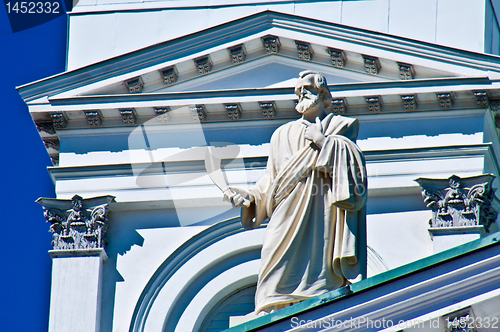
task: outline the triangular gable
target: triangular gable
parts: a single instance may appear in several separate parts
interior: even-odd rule
[[[498,75],[500,71],[500,57],[475,53],[389,35],[296,16],[266,11],[201,31],[197,33],[155,45],[20,87],[19,92],[27,103],[38,99],[37,103],[48,97],[68,97],[80,95],[118,94],[139,91],[143,93],[206,90],[225,89],[235,79],[248,78],[247,72],[255,70],[262,84],[256,84],[255,78],[247,84],[255,87],[266,87],[295,77],[300,68],[313,68],[326,74],[332,83],[364,82],[398,80],[402,78],[417,79],[464,76],[476,77]],[[174,84],[164,83],[169,80],[160,74],[166,70],[176,76]],[[238,57],[238,47],[245,53],[243,61],[233,61],[232,57]],[[270,64],[275,64],[276,72],[268,72]],[[128,90],[126,83],[132,82],[132,88]],[[139,89],[133,89],[135,83],[141,85]],[[272,40],[266,44],[266,38]],[[258,73],[264,70],[264,76]],[[277,45],[279,50],[272,49]],[[246,88],[244,84],[238,88]]]
[[[499,97],[500,57],[470,52],[413,40],[281,13],[266,11],[172,40],[168,41],[19,87],[19,91],[26,103],[51,156],[57,161],[60,129],[116,128],[144,123],[159,115],[172,112],[172,120],[169,125],[188,123],[199,116],[202,122],[216,122],[231,126],[239,120],[263,121],[272,117],[281,121],[297,118],[295,107],[294,80],[300,71],[307,69],[322,72],[327,78],[333,98],[331,112],[356,116],[374,113],[394,113],[433,110],[463,110],[477,107],[488,108],[492,99],[497,106]],[[235,109],[238,116],[231,115]]]

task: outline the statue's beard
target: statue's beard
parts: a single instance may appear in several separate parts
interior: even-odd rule
[[[296,105],[296,110],[301,114],[302,114],[314,108],[318,107],[321,101],[322,103],[321,97],[320,99],[318,95],[310,95],[310,98],[305,98]]]

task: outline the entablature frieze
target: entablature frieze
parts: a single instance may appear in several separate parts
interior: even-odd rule
[[[142,94],[95,96],[86,96],[70,98],[51,99],[46,111],[38,110],[31,113],[39,130],[53,135],[55,131],[89,127],[112,127],[142,124],[162,114],[169,121],[157,121],[162,124],[188,123],[193,121],[211,122],[260,120],[270,118],[296,119],[297,115],[295,110],[296,96],[291,88],[272,88],[259,90],[252,89],[174,93]],[[326,111],[354,117],[373,113],[388,114],[394,113],[439,111],[445,109],[451,111],[456,110],[490,108],[493,112],[500,108],[495,105],[500,104],[500,96],[487,78],[473,78],[461,79],[451,78],[440,81],[434,80],[435,88],[425,88],[425,83],[414,84],[410,81],[405,81],[397,86],[390,82],[346,84],[331,85],[332,92],[332,105]],[[183,109],[197,110],[197,117],[176,115],[181,114]],[[482,89],[462,89],[465,84],[484,88]],[[117,105],[127,105],[127,107],[117,107]]]
[[[139,169],[141,175],[174,174],[185,172],[190,173],[201,173],[206,172],[204,153],[193,154],[199,159],[185,160],[182,154],[178,154],[178,160],[172,156],[165,158],[161,158],[161,154],[156,155],[156,151],[148,151],[152,154],[137,155],[130,164],[130,159],[125,163],[114,163],[104,162],[100,165],[83,165],[48,167],[49,172],[55,181],[60,181],[80,179],[88,179],[106,177],[134,176]],[[491,143],[473,144],[463,145],[456,142],[452,145],[439,147],[434,146],[398,149],[364,149],[363,151],[367,165],[384,164],[417,160],[422,161],[433,161],[441,159],[476,158],[491,158],[493,153]],[[266,169],[268,156],[264,153],[260,155],[250,155],[239,158],[240,163],[233,163],[233,159],[221,158],[221,167],[225,169]],[[241,130],[252,131],[251,127],[246,126]],[[128,154],[125,150],[122,154]],[[117,157],[112,160],[117,161]]]
[[[292,88],[271,88],[267,89],[250,89],[172,93],[114,95],[104,96],[85,96],[69,98],[52,98],[50,109],[33,111],[32,115],[55,166],[57,163],[58,147],[56,143],[60,132],[86,128],[97,130],[108,128],[131,127],[145,124],[174,126],[199,122],[208,123],[217,123],[249,121],[291,120],[299,117],[295,109],[296,97]],[[401,81],[397,84],[390,82],[343,84],[331,85],[332,95],[332,103],[327,112],[354,117],[371,116],[391,116],[391,114],[424,114],[430,112],[461,112],[465,110],[490,110],[496,121],[497,127],[500,127],[500,117],[497,113],[500,108],[500,96],[497,92],[496,84],[487,78],[450,78],[432,81],[433,87],[429,87],[427,82],[415,80]]]

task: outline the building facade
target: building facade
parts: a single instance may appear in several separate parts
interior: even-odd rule
[[[215,1],[203,6],[194,1],[113,2],[81,0],[69,15],[67,72],[17,88],[30,111],[55,166],[48,168],[55,184],[57,197],[39,199],[54,236],[50,324],[49,331],[218,331],[229,327],[229,318],[251,313],[265,226],[246,232],[239,223],[239,210],[222,201],[222,194],[207,174],[208,163],[215,163],[229,186],[251,187],[265,172],[271,134],[283,123],[296,119],[294,85],[299,71],[312,70],[325,74],[333,97],[329,112],[359,119],[360,127],[357,143],[365,155],[369,179],[366,228],[368,273],[366,280],[233,327],[237,330],[407,330],[418,328],[448,332],[457,316],[491,322],[476,326],[478,331],[491,329],[500,316],[497,220],[500,203],[495,193],[499,176],[500,76],[500,40],[494,1],[463,1],[439,0],[417,1]],[[389,320],[393,325],[377,325]]]

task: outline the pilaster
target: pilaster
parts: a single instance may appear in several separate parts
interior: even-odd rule
[[[104,247],[106,242],[104,237],[108,224],[109,203],[114,200],[114,196],[104,196],[86,199],[76,195],[70,200],[40,198],[37,202],[43,206],[45,218],[51,225],[49,231],[53,233],[53,239],[52,244],[54,249],[49,251],[52,258],[52,282],[50,306],[49,331],[54,332],[65,331],[100,332],[102,280],[102,274],[103,264],[107,257]]]

